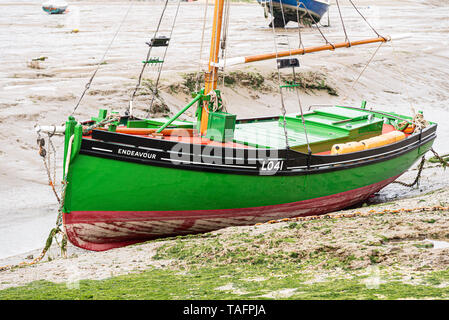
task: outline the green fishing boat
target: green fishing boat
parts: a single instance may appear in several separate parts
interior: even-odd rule
[[[63,128],[48,128],[47,133],[59,131],[65,133],[64,168],[65,186],[62,202],[63,221],[68,238],[74,245],[91,250],[105,250],[161,237],[205,232],[231,226],[250,225],[275,219],[327,213],[360,203],[399,177],[430,149],[436,137],[436,123],[423,121],[421,113],[411,116],[369,109],[365,106],[331,106],[313,107],[295,114],[286,114],[283,107],[282,90],[288,89],[297,90],[299,85],[295,81],[280,85],[282,115],[241,119],[225,111],[217,84],[218,74],[223,60],[219,60],[223,16],[225,0],[216,0],[212,30],[210,57],[204,88],[192,94],[192,101],[171,118],[140,118],[133,115],[132,104],[124,114],[103,109],[89,120],[78,121],[71,115]],[[363,44],[387,42],[388,38],[379,36],[371,39],[319,46],[227,60],[230,65],[270,59],[278,59],[278,69],[299,67],[295,55]],[[151,50],[157,46],[167,48],[170,38],[155,35],[149,45]],[[196,121],[180,121],[180,116],[189,109],[195,109]],[[156,62],[162,62],[164,58],[144,60],[144,66]]]

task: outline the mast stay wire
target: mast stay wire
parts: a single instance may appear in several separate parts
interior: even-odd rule
[[[355,5],[352,0],[348,0],[352,5],[357,12],[368,25],[372,30],[373,31],[375,32],[377,36],[383,38],[385,40],[387,40],[384,36],[380,35],[375,29],[368,21]]]
[[[336,5],[337,3],[338,10],[340,17],[342,25],[343,30],[345,34],[345,41],[349,43],[349,47],[351,47],[351,43],[348,36],[346,28],[344,22],[340,7],[339,2],[340,1],[336,0]]]
[[[295,91],[299,107],[301,113],[301,117],[307,145],[308,149],[308,153],[311,154],[311,150],[308,135],[306,128],[305,121],[303,114],[302,104],[301,101],[298,88],[299,87],[295,86]],[[283,5],[282,6],[282,1],[280,1],[280,5],[283,21],[284,27],[284,29],[287,33],[286,23]],[[288,48],[290,55],[289,53],[290,58],[292,57],[290,43],[289,39],[288,34],[286,35],[287,39]],[[293,73],[293,77],[294,85],[296,85],[296,73],[294,67],[292,67]],[[300,42],[299,46],[303,45],[302,43],[302,39],[301,34],[299,37]],[[278,74],[280,79],[280,71],[278,67]],[[299,22],[299,18],[298,21],[298,30],[300,29]],[[297,7],[297,14],[298,16],[299,5]],[[284,124],[285,122],[285,113],[284,115]],[[285,132],[287,132],[285,128],[284,127]],[[288,139],[288,137],[285,138]],[[282,87],[281,90],[282,92]],[[299,33],[300,34],[300,30]]]
[[[202,64],[202,58],[204,42],[205,29],[207,17],[208,4],[209,0],[206,0],[203,18],[202,32],[200,46],[199,58],[197,74],[196,75],[196,82],[195,91],[199,92],[200,84],[200,76]]]
[[[350,90],[352,90],[358,82],[368,67],[371,63],[381,47],[384,43],[382,41],[373,53],[368,61],[365,65],[364,67],[357,77],[353,82],[350,88]],[[343,101],[344,101],[349,97],[345,96],[344,96],[342,100]]]
[[[133,6],[133,2],[131,2],[127,9],[127,10],[115,33],[108,46],[101,59],[98,63],[96,68],[91,76],[89,80],[86,84],[84,89],[73,110],[70,115],[71,117],[75,113],[81,102],[86,93],[89,89],[93,80],[97,73],[100,67],[103,63],[105,58],[117,36],[122,26],[126,20],[130,11]]]
[[[325,36],[318,24],[316,23],[315,25],[317,28],[322,37],[326,43],[327,44],[331,46],[335,49],[335,46],[329,41],[328,40]],[[311,20],[312,21],[314,21],[314,19],[311,14],[307,7],[302,1],[298,1],[297,4],[297,6],[300,6],[302,4],[307,14]]]
[[[221,58],[224,62],[222,69],[224,72],[225,64],[226,66],[227,47],[227,41],[229,26],[230,6],[230,0],[223,0],[225,1],[224,8],[223,19],[222,34],[220,46],[221,52]],[[224,85],[224,81],[225,75],[223,74],[222,80]]]
[[[227,54],[227,43],[229,27],[230,7],[230,0],[225,0],[224,11],[224,23],[222,27],[222,35],[220,47],[221,49],[221,59],[223,60],[222,75],[222,82],[221,86],[224,90],[225,83],[225,79],[226,75],[225,73]],[[221,90],[222,105],[222,109],[226,112],[227,112],[225,100],[223,94],[223,90]]]
[[[137,84],[131,96],[128,107],[126,111],[127,115],[132,115],[132,106],[134,98],[140,86],[143,74],[146,67],[150,58],[151,53],[152,49],[152,46],[150,46],[147,53],[145,62],[144,62],[143,66],[139,75]],[[166,0],[156,29],[154,33],[153,38],[156,38],[160,28],[162,20],[166,10],[169,0]]]
[[[150,106],[146,116],[147,117],[150,115],[154,100],[158,93],[158,86],[164,62],[165,62],[166,55],[168,50],[168,46],[166,46],[164,52],[162,59],[162,63],[159,65],[158,70],[158,74],[155,85],[154,86],[154,90],[152,90],[152,99],[150,103]],[[171,42],[171,40],[172,36],[175,25],[179,11],[181,0],[178,0],[178,2],[175,14],[171,28],[169,38]]]
[[[352,90],[358,82],[368,67],[371,63],[381,47],[385,43],[383,42],[382,41],[373,53],[368,61],[357,77],[353,82],[350,89]],[[368,21],[355,5],[352,0],[348,0],[356,11],[362,18],[377,36],[382,38],[386,40],[386,38],[380,35],[376,30]],[[344,31],[346,36],[346,40],[349,42],[349,46],[351,46],[351,44],[347,35],[343,20],[343,19],[338,0],[336,0],[336,1],[338,8]],[[345,101],[347,99],[347,95],[341,100]],[[412,105],[411,107],[413,112],[415,115],[415,111]],[[394,48],[392,43],[391,45],[394,53]],[[401,75],[403,75],[401,70]],[[408,90],[406,89],[407,90],[407,94],[408,94]],[[390,41],[392,42],[392,38]]]
[[[281,108],[283,119],[283,126],[285,141],[287,151],[289,149],[290,149],[288,140],[288,136],[286,126],[286,118],[285,120],[286,110],[284,100],[284,98],[281,86],[281,80],[279,64],[277,63],[278,53],[278,48],[276,40],[276,33],[274,23],[274,15],[273,17],[272,30],[273,34],[274,44],[276,55],[276,59],[279,87],[279,91],[281,98]],[[273,0],[270,0],[270,9],[273,14],[273,8]],[[288,157],[288,152],[287,155]]]
[[[299,1],[297,0],[296,12],[298,25],[298,34],[299,44],[299,48],[303,49],[305,48],[303,43],[300,24],[299,6]],[[303,54],[305,54],[304,52]]]

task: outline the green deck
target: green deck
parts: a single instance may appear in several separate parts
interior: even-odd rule
[[[351,110],[340,107],[330,107],[328,108],[318,109],[304,115],[305,125],[308,138],[312,152],[318,152],[329,151],[333,144],[364,139],[381,134],[384,120],[376,118],[368,119],[368,114],[361,111]],[[237,123],[234,136],[235,142],[262,148],[283,148],[286,146],[283,122],[283,116],[278,119],[241,123]],[[290,148],[303,152],[307,152],[307,142],[303,123],[300,115],[290,114],[285,116],[288,141]]]
[[[313,153],[320,152],[329,151],[334,144],[352,141],[358,141],[381,134],[382,130],[383,122],[382,118],[368,118],[369,113],[337,106],[318,109],[304,114],[305,124],[307,135]],[[236,121],[233,141],[242,144],[260,148],[285,148],[286,145],[283,122],[283,117],[278,118],[276,117],[266,120]],[[288,141],[290,148],[298,151],[307,152],[307,142],[303,123],[300,115],[296,114],[290,114],[285,116]],[[128,121],[127,127],[135,128],[158,128],[164,124],[167,120],[166,118],[157,118],[153,119]],[[171,123],[170,127],[183,128],[194,128],[194,122],[176,120]]]
[[[131,120],[127,122],[127,127],[130,128],[158,128],[162,126],[168,119],[166,118],[151,118],[153,119],[137,120]],[[193,123],[189,121],[186,121],[176,120],[171,123],[171,126],[178,128],[193,128]]]

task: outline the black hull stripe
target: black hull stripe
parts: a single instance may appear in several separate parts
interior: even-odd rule
[[[184,156],[181,160],[172,157],[178,153],[171,150],[175,145],[191,146],[184,143],[126,135],[102,131],[93,134],[93,139],[83,139],[80,154],[122,161],[180,169],[250,175],[298,175],[322,173],[364,166],[392,159],[413,151],[425,144],[433,141],[436,137],[436,125],[432,125],[421,132],[399,142],[386,146],[348,154],[338,155],[310,155],[290,150],[273,150],[278,152],[278,157],[254,157],[254,153],[268,151],[264,149],[237,149],[214,147],[209,147],[209,156],[202,153],[208,149],[204,146],[195,146],[201,151],[201,156],[196,155],[191,152],[178,154]],[[264,161],[284,161],[283,170],[263,171]],[[228,150],[227,154],[222,150]],[[223,156],[227,155],[231,154],[235,156]],[[99,141],[100,137],[104,141]],[[239,157],[235,155],[244,155]]]

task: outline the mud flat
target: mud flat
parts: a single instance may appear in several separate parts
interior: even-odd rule
[[[97,66],[130,2],[72,1],[68,15],[50,16],[42,12],[39,1],[16,1],[0,3],[0,10],[8,10],[9,14],[0,16],[0,51],[3,61],[0,75],[0,258],[7,258],[0,265],[19,262],[29,255],[37,256],[38,251],[26,252],[42,247],[56,217],[57,204],[47,183],[47,177],[36,147],[35,124],[61,124],[72,111],[87,81]],[[377,46],[358,47],[300,57],[301,67],[298,71],[307,81],[300,95],[303,108],[318,104],[360,105],[362,100],[368,101],[368,106],[409,115],[412,109],[423,110],[426,119],[440,123],[435,149],[441,154],[449,153],[449,127],[445,123],[449,118],[449,85],[446,80],[449,61],[447,46],[449,8],[444,1],[375,1],[364,1],[356,2],[379,33],[393,36],[393,42],[383,45],[359,80],[355,81],[375,51]],[[245,274],[244,278],[270,279],[279,286],[266,291],[259,287],[256,296],[296,298],[302,290],[290,291],[273,279],[289,278],[294,266],[309,276],[302,285],[306,291],[307,281],[318,282],[328,273],[336,277],[346,273],[358,281],[371,271],[388,281],[399,281],[406,286],[418,284],[429,287],[431,297],[442,297],[447,281],[447,250],[424,240],[445,241],[444,227],[448,230],[447,212],[417,213],[341,219],[331,228],[325,227],[326,221],[305,223],[305,228],[283,224],[229,229],[189,239],[202,250],[215,252],[213,241],[223,242],[226,247],[243,233],[251,245],[236,244],[236,248],[270,245],[257,243],[259,235],[265,240],[273,238],[273,251],[263,251],[269,264],[287,264],[280,277],[260,272],[257,261],[247,260],[253,275]],[[69,260],[58,259],[57,249],[50,255],[53,259],[34,266],[0,273],[0,289],[24,285],[30,281],[46,280],[64,284],[83,279],[104,279],[132,272],[145,278],[147,270],[158,270],[170,279],[201,270],[212,270],[210,264],[201,269],[175,253],[180,252],[202,258],[206,253],[193,251],[188,241],[181,238],[150,243],[101,253],[91,253],[69,247]],[[78,119],[91,118],[100,107],[124,110],[135,85],[147,48],[144,42],[150,38],[161,9],[160,2],[135,2],[131,11],[85,98],[75,114]],[[183,3],[162,75],[159,113],[175,114],[189,99],[188,91],[197,85],[191,75],[198,71],[203,5],[196,3]],[[280,114],[280,100],[272,74],[276,66],[273,60],[237,68],[227,68],[223,94],[227,109],[241,117]],[[273,36],[260,6],[254,3],[232,5],[227,57],[233,57],[273,51]],[[413,207],[447,202],[448,172],[439,167],[425,169],[420,186],[411,190],[398,185],[390,185],[372,199],[376,210],[391,206]],[[342,6],[350,40],[375,36],[350,6]],[[136,113],[146,114],[150,95],[148,89],[157,76],[153,68],[144,73],[146,80],[135,104]],[[344,38],[337,10],[332,10],[330,27],[322,29],[329,41],[342,42]],[[298,45],[298,29],[291,23],[286,30],[276,31],[289,36],[281,50]],[[301,29],[305,46],[324,44],[316,29]],[[286,95],[287,112],[300,112],[294,92]],[[251,288],[225,282],[216,286],[252,294]],[[61,171],[62,140],[55,139],[57,151],[57,172]],[[400,179],[411,182],[417,171],[411,170]],[[232,297],[232,290],[212,290],[224,297]],[[378,241],[378,253],[373,253],[376,245],[368,244],[368,238]],[[398,267],[398,279],[389,277],[394,267]],[[234,275],[224,266],[220,276]],[[260,280],[243,282],[261,285],[267,282]],[[296,246],[306,250],[299,252],[290,251]],[[335,247],[335,239],[341,240],[342,247]],[[398,232],[400,241],[390,241]],[[413,298],[414,290],[403,296]],[[208,45],[201,56],[207,57]],[[276,256],[275,250],[286,253]],[[251,250],[243,256],[251,257]],[[426,282],[430,276],[434,284]],[[211,259],[220,267],[221,262]]]

